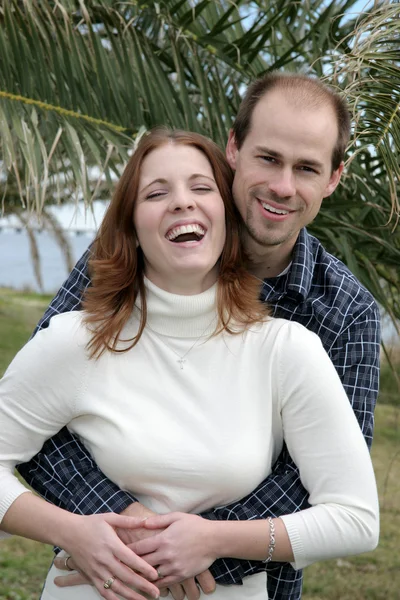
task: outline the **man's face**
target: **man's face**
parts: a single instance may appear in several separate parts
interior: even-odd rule
[[[343,166],[332,173],[331,166],[332,153],[337,139],[338,132],[335,114],[330,106],[322,106],[315,108],[297,106],[285,99],[285,92],[275,90],[267,93],[254,108],[250,130],[239,151],[231,131],[227,147],[227,158],[235,173],[233,188],[234,199],[246,224],[252,247],[265,248],[279,245],[284,250],[291,251],[301,229],[312,221],[319,211],[323,198],[331,194],[339,182]]]

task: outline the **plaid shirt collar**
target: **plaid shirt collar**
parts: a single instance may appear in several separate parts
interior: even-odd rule
[[[261,291],[261,300],[277,303],[284,295],[297,301],[303,301],[308,297],[311,288],[315,263],[315,259],[312,246],[313,237],[312,238],[305,228],[301,229],[293,250],[293,254],[292,263],[288,272],[280,276],[265,279]]]

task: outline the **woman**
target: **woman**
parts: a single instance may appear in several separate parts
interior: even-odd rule
[[[297,569],[317,560],[367,551],[376,547],[378,532],[378,503],[372,466],[365,442],[338,377],[317,337],[296,323],[269,318],[257,300],[258,281],[246,272],[234,206],[230,194],[232,174],[220,149],[198,134],[157,130],[143,138],[125,170],[95,242],[91,264],[93,284],[85,296],[84,311],[54,316],[49,329],[39,332],[15,358],[0,384],[0,412],[3,425],[0,435],[0,529],[62,547],[94,584],[60,589],[52,582],[58,570],[50,569],[42,600],[89,600],[101,597],[114,600],[131,585],[133,600],[159,594],[152,581],[161,576],[164,584],[203,572],[217,557],[229,556],[259,560],[291,561]],[[14,464],[31,458],[48,438],[65,424],[84,441],[101,470],[156,513],[172,513],[146,521],[147,528],[166,527],[162,533],[137,543],[133,550],[125,547],[114,532],[115,527],[143,526],[143,522],[115,515],[80,516],[69,514],[28,493],[13,475]],[[282,518],[243,522],[212,522],[191,515],[245,496],[269,474],[285,440],[310,495],[311,508]],[[244,579],[243,586],[217,586],[214,598],[265,600],[266,576],[265,571]],[[102,552],[92,552],[87,542],[96,530]]]

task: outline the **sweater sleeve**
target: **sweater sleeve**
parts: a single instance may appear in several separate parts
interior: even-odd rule
[[[310,508],[282,517],[290,539],[295,559],[293,565],[298,570],[318,560],[328,559],[370,551],[376,547],[379,533],[379,516],[377,492],[372,463],[367,446],[340,380],[318,337],[297,323],[288,323],[280,331],[277,369],[279,373],[280,389],[280,407],[285,441],[291,456],[299,469],[302,483],[309,492]]]
[[[28,460],[36,454],[46,440],[68,423],[77,415],[77,399],[84,382],[84,376],[88,362],[85,349],[86,340],[79,313],[70,313],[52,318],[49,328],[40,332],[22,348],[10,365],[0,383],[0,524],[6,512],[19,495],[29,490],[14,476],[14,469],[17,463]]]

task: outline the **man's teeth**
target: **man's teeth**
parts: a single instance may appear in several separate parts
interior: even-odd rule
[[[266,203],[263,202],[261,203],[264,209],[273,213],[279,214],[282,215],[286,215],[290,212],[282,209],[278,209]]]
[[[205,235],[205,230],[198,224],[191,224],[185,225],[178,226],[174,228],[167,232],[166,237],[169,241],[173,241],[175,239],[179,236],[185,234],[194,233],[202,237]]]

